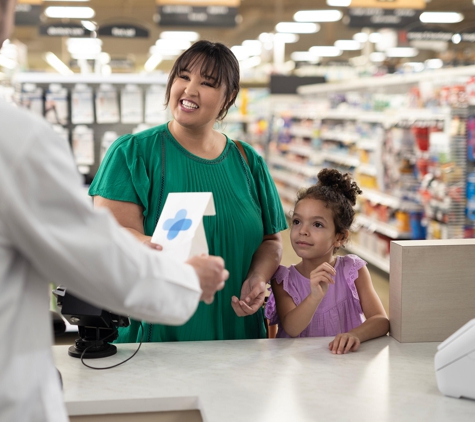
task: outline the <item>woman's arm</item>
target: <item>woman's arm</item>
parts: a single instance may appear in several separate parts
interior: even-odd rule
[[[363,312],[367,320],[356,328],[346,333],[340,334],[336,336],[329,346],[331,351],[338,354],[345,353],[351,350],[356,351],[362,342],[385,335],[389,330],[389,321],[383,306],[373,286],[370,274],[366,266],[363,266],[358,273],[358,277],[355,281]]]
[[[263,305],[266,291],[266,284],[270,279],[277,269],[280,263],[282,255],[282,242],[281,233],[269,235],[264,236],[263,241],[253,256],[250,268],[247,277],[242,286],[240,299],[233,295],[231,304],[233,308],[238,316],[245,316],[253,314]]]
[[[112,213],[119,224],[135,236],[139,241],[153,249],[162,250],[161,246],[151,242],[151,236],[147,236],[144,234],[143,223],[144,218],[143,215],[143,207],[131,202],[112,200],[99,196],[94,196],[94,206],[97,208],[107,208]]]

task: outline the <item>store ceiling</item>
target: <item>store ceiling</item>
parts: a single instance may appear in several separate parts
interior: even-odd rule
[[[301,10],[329,8],[324,0],[242,0],[238,11],[242,18],[241,23],[234,28],[196,28],[190,27],[162,28],[153,21],[158,10],[154,0],[92,0],[87,3],[45,2],[44,6],[78,5],[91,7],[97,12],[94,20],[100,25],[123,23],[136,24],[146,27],[150,32],[150,39],[121,39],[106,37],[101,38],[103,42],[102,50],[110,54],[113,59],[130,59],[135,65],[135,71],[141,70],[149,55],[149,49],[159,37],[162,30],[195,30],[200,33],[201,38],[222,42],[229,46],[238,45],[245,39],[255,39],[263,32],[272,32],[279,21],[292,21],[295,12]],[[51,51],[68,64],[69,56],[64,38],[39,36],[37,27],[17,27],[12,38],[16,38],[27,45],[29,69],[38,70],[48,67],[43,57],[45,52]],[[358,29],[348,27],[342,21],[333,23],[322,23],[319,33],[308,35],[300,35],[299,43],[286,45],[286,58],[294,51],[304,51],[315,45],[332,45],[336,39],[350,39]],[[426,11],[454,11],[464,13],[465,19],[461,23],[444,26],[448,29],[454,31],[471,30],[475,33],[475,7],[470,0],[432,0],[427,3]],[[461,50],[472,46],[465,42],[458,45],[450,44],[450,48]],[[170,68],[172,61],[163,61],[158,68],[166,71]],[[58,23],[57,19],[44,18],[44,23]],[[360,52],[346,52],[346,58],[360,54]],[[344,14],[347,8],[339,8]]]

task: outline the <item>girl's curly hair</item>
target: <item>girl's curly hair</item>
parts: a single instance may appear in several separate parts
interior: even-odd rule
[[[353,222],[355,214],[353,207],[356,203],[357,195],[361,194],[362,192],[349,173],[342,174],[338,170],[326,168],[320,171],[317,176],[318,180],[317,184],[307,188],[298,191],[296,204],[303,199],[309,198],[323,201],[326,205],[332,211],[336,234],[345,234],[350,228]]]

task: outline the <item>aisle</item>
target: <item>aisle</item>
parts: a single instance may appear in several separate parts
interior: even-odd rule
[[[389,275],[375,267],[368,264],[368,268],[370,272],[375,289],[379,296],[389,317]],[[292,249],[289,237],[289,230],[287,230],[282,232],[283,242],[283,255],[281,265],[288,266],[299,262],[299,258]]]

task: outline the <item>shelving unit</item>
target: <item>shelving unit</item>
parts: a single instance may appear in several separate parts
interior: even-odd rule
[[[465,197],[467,166],[467,133],[453,133],[454,119],[468,119],[466,104],[456,107],[450,103],[437,102],[434,98],[427,98],[427,108],[421,108],[420,90],[427,94],[428,85],[444,88],[457,84],[462,85],[469,76],[475,75],[475,66],[461,68],[445,69],[415,75],[395,75],[379,78],[363,79],[342,83],[307,85],[297,89],[304,105],[299,109],[294,103],[284,112],[281,105],[275,117],[284,121],[273,140],[276,145],[268,162],[272,172],[286,168],[286,175],[277,173],[276,178],[285,209],[291,209],[297,188],[313,183],[318,172],[323,167],[333,167],[352,173],[363,191],[358,203],[353,236],[348,249],[385,271],[389,271],[389,244],[391,240],[429,238],[461,238],[475,232],[474,221],[467,222],[465,214],[466,202]],[[432,172],[438,197],[434,194],[424,197],[421,190]],[[418,134],[426,128],[430,145],[425,151],[419,143]],[[475,176],[475,157],[469,168]],[[291,178],[290,171],[300,175],[298,179]],[[437,148],[446,148],[444,154],[438,152]],[[343,94],[347,95],[348,102],[342,102]]]

